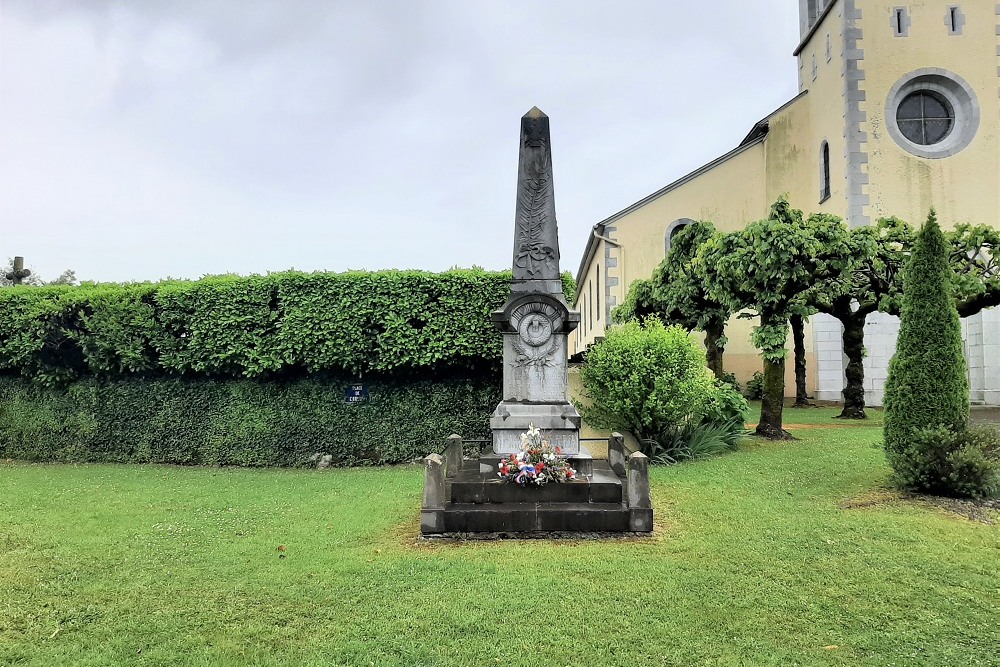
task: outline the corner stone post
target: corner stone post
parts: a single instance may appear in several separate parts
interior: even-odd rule
[[[453,434],[448,437],[445,452],[445,457],[446,461],[445,472],[447,478],[453,478],[457,476],[462,466],[463,460],[463,450],[462,437],[457,434]]]
[[[424,534],[444,532],[445,477],[444,460],[439,454],[431,454],[425,458],[425,480],[421,513],[421,532]]]
[[[608,453],[609,451],[609,464],[613,471],[620,477],[626,476],[626,457],[624,440],[624,436],[618,432],[613,432],[609,440]]]
[[[648,457],[640,452],[635,452],[628,458],[628,503],[630,515],[630,529],[635,532],[651,532],[653,528],[653,515],[648,470]]]

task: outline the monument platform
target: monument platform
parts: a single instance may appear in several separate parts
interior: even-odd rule
[[[500,456],[488,452],[468,459],[462,456],[462,440],[452,435],[444,458],[434,454],[426,458],[425,489],[420,531],[426,536],[447,537],[468,537],[476,534],[497,537],[527,537],[557,534],[571,537],[575,534],[649,534],[652,530],[652,513],[645,455],[633,454],[626,460],[622,436],[613,436],[609,441],[610,460],[581,459],[591,471],[568,482],[521,486],[501,479],[497,474]],[[571,465],[580,465],[571,457]]]

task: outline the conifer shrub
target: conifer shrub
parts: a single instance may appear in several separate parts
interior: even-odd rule
[[[980,445],[965,436],[970,409],[966,362],[963,356],[960,323],[952,295],[952,280],[945,239],[933,212],[920,231],[913,253],[904,270],[900,329],[895,354],[890,363],[885,389],[884,448],[898,484],[905,489],[945,495],[975,496],[988,493],[992,464]]]
[[[630,432],[642,443],[644,452],[654,460],[671,461],[734,448],[743,433],[748,407],[745,399],[731,386],[717,380],[707,367],[705,355],[682,327],[668,327],[652,317],[643,323],[631,322],[610,329],[605,339],[591,347],[580,374],[588,402],[580,402],[577,407],[586,420],[596,427]],[[694,446],[700,454],[694,454]]]

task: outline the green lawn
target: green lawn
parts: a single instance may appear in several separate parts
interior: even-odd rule
[[[819,425],[835,427],[866,427],[881,426],[884,421],[884,413],[881,408],[866,408],[867,420],[845,420],[836,418],[842,411],[841,406],[832,406],[826,403],[798,408],[792,407],[792,403],[789,399],[783,410],[783,421],[786,426],[803,425]],[[751,420],[757,422],[760,412],[760,401],[751,401]]]
[[[147,466],[0,464],[0,664],[27,665],[652,665],[882,665],[997,666],[1000,660],[1000,529],[879,493],[887,475],[876,426],[791,429],[801,440],[775,443],[751,441],[741,451],[718,459],[653,470],[656,537],[633,541],[574,542],[418,543],[415,538],[422,471],[415,467],[323,471],[218,469]],[[843,510],[848,499],[890,500]],[[791,409],[785,421],[802,424]]]

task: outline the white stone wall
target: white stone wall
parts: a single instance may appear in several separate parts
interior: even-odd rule
[[[969,367],[970,399],[975,404],[1000,405],[1000,308],[994,308],[963,320],[963,338]]]
[[[970,399],[973,404],[1000,405],[1000,308],[994,308],[961,321],[964,349],[969,368]],[[867,355],[864,362],[865,372],[864,388],[866,404],[873,406],[882,406],[884,398],[884,387],[890,361],[894,353],[899,327],[899,318],[876,312],[867,318],[865,329],[865,344]],[[844,372],[846,361],[842,353],[841,324],[830,316],[818,315],[812,318],[817,366],[818,385],[814,396],[820,400],[842,400],[841,392],[845,383]]]
[[[825,400],[838,401],[842,400],[842,391],[846,381],[844,370],[846,366],[842,344],[842,336],[843,328],[840,322],[831,316],[818,313],[811,318],[811,322],[814,334],[813,338],[814,350],[817,367],[817,386],[813,394],[817,400]]]
[[[867,317],[865,328],[865,346],[867,353],[864,361],[865,375],[864,385],[866,405],[882,406],[884,397],[884,386],[888,373],[889,363],[895,351],[899,328],[899,318],[881,313],[873,313]]]

